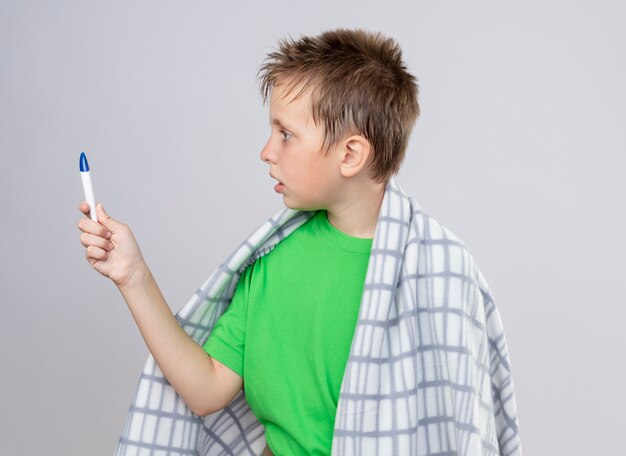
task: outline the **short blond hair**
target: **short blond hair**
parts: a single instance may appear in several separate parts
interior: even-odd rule
[[[327,151],[356,130],[372,144],[374,151],[374,157],[369,170],[370,175],[376,182],[387,182],[390,177],[398,172],[405,155],[410,135],[420,112],[418,100],[419,90],[416,77],[409,73],[403,61],[400,47],[393,39],[378,32],[371,32],[360,29],[335,29],[313,36],[302,36],[297,40],[284,38],[279,40],[279,47],[277,51],[269,53],[260,68],[258,74],[262,99],[265,106],[273,87],[288,81],[287,95],[296,85],[303,84],[295,99],[306,90],[310,91],[311,108],[314,122],[322,121],[324,125],[324,149]]]

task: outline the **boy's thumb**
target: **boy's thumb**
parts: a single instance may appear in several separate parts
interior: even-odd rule
[[[98,203],[96,206],[98,221],[104,225],[108,228],[113,228],[117,222],[112,218],[111,218],[105,210],[102,204]]]

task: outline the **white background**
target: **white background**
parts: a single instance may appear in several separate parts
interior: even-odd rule
[[[269,133],[267,106],[262,105],[256,78],[258,67],[280,37],[313,34],[335,27],[360,27],[383,32],[400,42],[409,70],[419,79],[421,111],[398,182],[424,209],[465,241],[490,285],[506,331],[517,401],[523,449],[526,455],[623,454],[625,284],[626,280],[625,158],[626,144],[626,8],[621,1],[461,1],[309,2],[280,1],[219,3],[206,1],[1,1],[0,15],[0,454],[109,455],[113,452],[148,352],[143,340],[117,288],[87,265],[76,225],[81,215],[76,207],[83,198],[78,169],[79,154],[85,150],[90,162],[96,198],[112,216],[130,225],[172,310],[177,311],[226,256],[264,221],[284,206],[259,155]]]

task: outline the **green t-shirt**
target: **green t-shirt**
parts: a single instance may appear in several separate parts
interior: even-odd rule
[[[242,377],[247,400],[253,413],[264,427],[268,446],[276,455],[330,455],[338,397],[358,316],[372,240],[347,235],[330,224],[325,210],[319,210],[305,223],[295,230],[269,253],[259,258],[242,273],[230,304],[220,317],[203,347],[205,351]]]

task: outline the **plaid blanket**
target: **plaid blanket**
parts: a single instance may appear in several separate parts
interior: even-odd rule
[[[501,319],[486,281],[464,243],[448,229],[422,210],[419,204],[405,194],[393,177],[387,184],[377,223],[356,327],[339,395],[332,445],[332,456],[393,455],[504,455],[522,455],[511,369]],[[115,455],[260,455],[265,445],[264,429],[250,409],[243,389],[223,410],[204,416],[193,414],[169,383],[150,355],[142,372]],[[269,252],[282,240],[315,213],[284,208],[259,227],[220,265],[176,314],[177,321],[198,344],[203,345],[217,320],[229,304],[241,273],[259,257]]]

